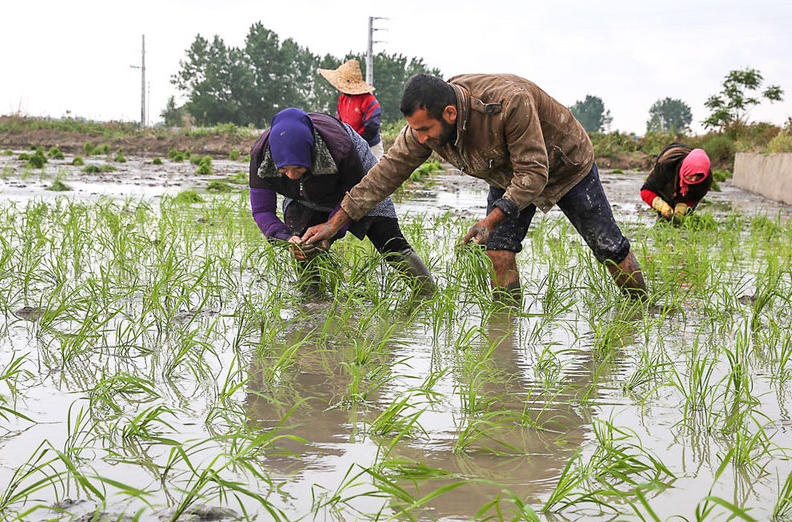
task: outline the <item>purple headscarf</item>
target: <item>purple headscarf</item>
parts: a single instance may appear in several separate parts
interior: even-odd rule
[[[295,165],[310,168],[312,163],[312,155],[315,144],[313,130],[313,124],[307,113],[297,108],[288,108],[275,115],[272,121],[272,125],[269,136],[269,144],[273,160],[278,168],[288,165]]]

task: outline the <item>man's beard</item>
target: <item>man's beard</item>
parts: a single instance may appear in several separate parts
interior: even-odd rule
[[[440,147],[444,146],[456,140],[456,123],[447,123],[442,117],[440,120],[442,131],[440,135],[435,142],[439,148]]]

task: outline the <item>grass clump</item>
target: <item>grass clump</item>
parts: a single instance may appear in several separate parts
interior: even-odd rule
[[[114,157],[114,161],[119,163],[123,163],[127,162],[127,160],[123,154],[119,153]]]
[[[243,185],[248,183],[249,178],[247,173],[241,171],[231,175],[226,179],[231,183]]]
[[[151,164],[154,165],[159,165],[157,166],[163,165],[163,162],[161,158],[157,157],[156,157],[152,160]]]
[[[240,159],[241,155],[240,151],[236,149],[232,149],[229,154],[229,159],[233,161],[237,161]]]
[[[197,169],[196,174],[201,175],[210,175],[213,173],[212,164],[212,160],[210,156],[203,156],[198,160],[197,164],[198,168]]]
[[[47,161],[46,155],[44,155],[43,150],[37,150],[32,154],[20,154],[19,159],[27,161],[27,165],[31,168],[43,168]]]
[[[82,172],[89,173],[99,173],[117,171],[118,169],[111,165],[88,165],[82,169]]]
[[[7,156],[12,156],[14,154],[13,151],[9,150],[4,150],[2,153],[2,155]]]
[[[190,159],[191,155],[191,151],[180,151],[176,149],[170,149],[167,155],[168,159],[175,162],[181,162]]]
[[[432,160],[433,161],[428,161],[423,164],[418,168],[410,175],[409,180],[415,182],[423,182],[432,174],[442,170],[441,162]]]
[[[212,192],[226,193],[235,191],[236,190],[232,185],[225,181],[221,180],[211,180],[207,186],[206,190]]]
[[[66,191],[71,191],[72,189],[61,181],[60,179],[56,179],[50,187],[46,188],[46,190],[51,191],[61,192]]]
[[[780,132],[768,143],[767,150],[770,153],[792,153],[792,129],[787,129]]]
[[[47,153],[47,157],[51,159],[60,160],[66,159],[63,153],[58,146],[52,146]]]
[[[181,192],[173,198],[173,202],[177,204],[183,205],[187,205],[195,203],[203,203],[204,199],[194,190],[186,190]]]
[[[80,156],[75,156],[72,161],[71,164],[75,166],[84,166],[85,164],[84,159]]]

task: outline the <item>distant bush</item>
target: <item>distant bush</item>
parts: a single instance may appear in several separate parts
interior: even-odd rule
[[[238,161],[241,155],[240,151],[236,149],[232,149],[229,154],[229,159],[233,161]]]
[[[152,165],[163,165],[163,162],[161,158],[157,157],[156,157],[151,161]]]
[[[212,158],[209,156],[202,156],[197,163],[198,167],[196,174],[201,175],[210,175],[213,173],[212,164]]]
[[[56,146],[52,146],[47,153],[47,157],[51,159],[61,160],[65,159],[65,157],[63,153],[60,149],[60,148]]]
[[[732,164],[734,159],[735,149],[735,143],[731,138],[725,135],[713,135],[705,140],[702,144],[702,148],[704,149],[709,157],[714,163],[725,164]]]
[[[768,143],[767,151],[771,153],[788,153],[792,152],[792,129],[787,129],[780,132]]]
[[[85,163],[82,157],[80,156],[75,156],[72,161],[71,164],[75,166],[81,166],[85,165]]]

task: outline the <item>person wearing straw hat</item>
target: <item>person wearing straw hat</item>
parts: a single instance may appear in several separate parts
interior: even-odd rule
[[[646,284],[630,243],[618,226],[600,181],[592,143],[585,130],[568,109],[531,81],[512,74],[468,74],[456,76],[447,81],[431,75],[416,74],[404,86],[400,108],[407,122],[389,151],[345,197],[338,212],[327,222],[309,228],[301,239],[310,244],[331,236],[350,219],[356,219],[383,198],[394,192],[432,153],[436,153],[462,172],[488,182],[487,215],[470,229],[460,243],[474,242],[484,246],[493,266],[493,298],[520,301],[522,293],[516,259],[537,209],[547,212],[557,205],[585,241],[598,261],[604,264],[623,293],[640,300],[647,296]]]
[[[693,211],[712,186],[713,176],[710,166],[710,159],[704,150],[692,148],[676,142],[666,147],[658,156],[652,170],[640,190],[640,197],[656,211],[661,219],[678,223],[682,221],[686,215]]]
[[[380,134],[381,118],[381,110],[377,98],[371,93],[376,89],[364,82],[358,60],[350,59],[336,69],[319,69],[321,75],[335,88],[341,92],[337,104],[336,117],[350,126],[365,139],[377,160],[382,158],[384,151]]]
[[[310,268],[310,261],[348,231],[360,239],[367,237],[388,263],[411,279],[412,287],[419,293],[431,293],[434,287],[431,275],[424,262],[413,249],[401,232],[393,203],[390,197],[384,198],[357,219],[348,223],[334,234],[317,245],[304,244],[300,237],[308,227],[331,218],[338,212],[344,195],[377,163],[366,142],[348,125],[326,114],[308,113],[296,108],[287,108],[275,115],[271,127],[264,132],[252,148],[249,175],[251,209],[255,222],[267,239],[288,242],[293,255],[306,268]],[[283,222],[276,214],[277,193],[283,195]]]

